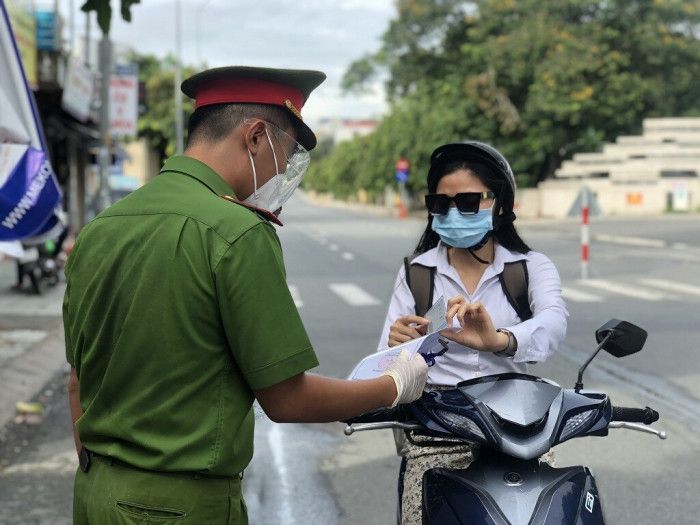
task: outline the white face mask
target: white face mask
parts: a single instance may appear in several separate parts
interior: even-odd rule
[[[248,152],[253,174],[254,192],[242,202],[269,211],[277,215],[285,202],[289,199],[301,181],[309,163],[309,153],[291,137],[287,135],[296,146],[294,150],[287,160],[285,171],[281,173],[270,135],[266,126],[265,131],[272,152],[275,165],[275,175],[258,189],[257,182],[257,175],[254,160],[249,150]],[[280,129],[280,133],[286,134]]]

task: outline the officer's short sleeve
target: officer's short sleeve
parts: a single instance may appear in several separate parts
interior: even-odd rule
[[[233,356],[251,389],[262,389],[281,382],[318,365],[317,359],[286,283],[285,272],[280,244],[271,226],[261,223],[249,230],[231,244],[218,263],[215,269],[216,289],[222,321]]]

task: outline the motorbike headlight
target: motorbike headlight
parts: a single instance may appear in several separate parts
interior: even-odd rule
[[[594,420],[597,414],[597,409],[593,409],[578,413],[570,417],[566,422],[560,434],[560,441],[564,441],[572,437],[585,428]]]
[[[485,435],[477,424],[473,420],[466,416],[457,413],[441,410],[437,412],[442,420],[450,426],[463,429],[481,439],[486,439]]]

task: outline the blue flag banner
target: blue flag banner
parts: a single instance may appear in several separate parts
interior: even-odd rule
[[[28,243],[36,242],[47,235],[55,233],[59,220],[62,195],[48,157],[46,145],[33,94],[28,86],[4,2],[0,1],[0,69],[3,73],[0,77],[0,241],[21,240]]]

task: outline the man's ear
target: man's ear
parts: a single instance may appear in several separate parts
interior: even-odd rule
[[[248,127],[244,129],[244,135],[245,145],[252,155],[256,155],[261,144],[266,136],[265,129],[265,123],[261,120],[253,120],[252,123],[243,124]]]

